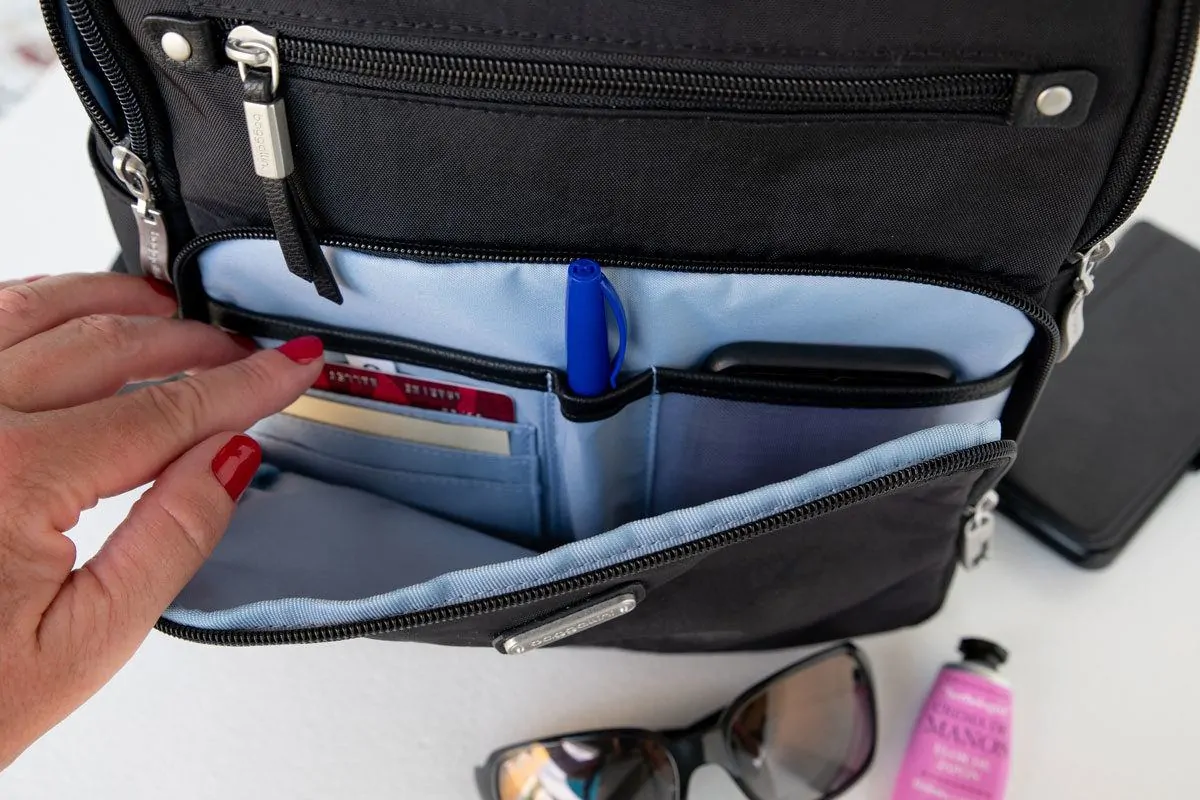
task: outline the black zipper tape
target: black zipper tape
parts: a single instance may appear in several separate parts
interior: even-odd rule
[[[1131,175],[1115,207],[1111,201],[1092,211],[1075,248],[1077,252],[1084,253],[1116,232],[1130,217],[1143,199],[1157,172],[1180,111],[1197,49],[1197,32],[1200,21],[1196,0],[1180,0],[1175,19],[1163,25],[1171,31],[1172,40],[1166,54],[1165,78],[1161,90],[1147,101],[1158,106],[1151,111],[1155,115],[1145,142],[1127,157],[1138,162],[1135,169],[1121,169],[1121,153],[1109,168],[1109,179],[1119,179],[1125,175]],[[1155,87],[1145,86],[1143,92],[1151,92]],[[1150,72],[1148,80],[1155,80],[1155,74]],[[1074,265],[1067,264],[1067,268],[1074,271]],[[1103,189],[1100,198],[1104,199]]]
[[[869,114],[928,113],[1007,118],[1014,100],[1017,74],[1009,72],[969,72],[923,76],[855,78],[823,78],[777,75],[730,74],[727,64],[708,68],[676,69],[552,62],[396,51],[280,37],[281,55],[290,68],[316,70],[371,87],[383,86],[419,94],[477,97],[496,102],[523,102],[659,110],[732,111],[769,114],[856,113]]]
[[[363,87],[442,97],[472,98],[487,101],[605,108],[783,114],[942,114],[988,118],[1002,122],[1011,119],[1020,76],[1015,71],[958,71],[934,74],[904,74],[865,66],[851,73],[836,69],[681,59],[644,58],[628,59],[612,54],[569,53],[544,49],[518,53],[507,49],[441,41],[415,40],[409,50],[366,43],[327,40],[328,32],[276,31],[281,61],[289,73]],[[216,20],[217,28],[227,32],[244,23],[239,20]]]
[[[68,46],[59,0],[41,0],[41,10],[52,44],[68,78],[76,92],[92,123],[104,138],[110,148],[121,142],[124,135],[117,128],[118,120],[110,119],[94,96]]]
[[[110,4],[102,4],[95,0],[65,0],[65,5],[81,38],[102,74],[120,111],[123,130],[118,130],[113,121],[107,119],[87,85],[66,44],[58,0],[41,0],[43,13],[55,50],[92,121],[111,147],[124,145],[146,164],[153,166],[148,176],[151,188],[160,206],[175,206],[181,202],[170,133],[164,122],[166,114],[158,105],[158,96],[148,69],[135,44],[121,25],[111,17],[116,13]]]
[[[162,632],[186,640],[210,644],[236,646],[330,642],[352,638],[384,635],[478,616],[532,604],[614,581],[635,578],[642,573],[783,530],[789,527],[896,491],[956,474],[1002,466],[1016,457],[1016,444],[1010,441],[1001,441],[971,448],[918,464],[775,515],[703,538],[571,578],[512,593],[442,608],[368,621],[291,630],[206,630],[160,619],[156,627]]]

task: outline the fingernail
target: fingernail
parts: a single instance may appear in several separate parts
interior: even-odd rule
[[[37,274],[39,275],[30,276],[23,279],[23,283],[31,283],[50,276],[47,274]]]
[[[323,344],[317,336],[308,335],[294,339],[285,343],[276,348],[294,362],[304,365],[311,363],[322,356],[324,351]]]
[[[161,296],[165,297],[174,301],[176,300],[176,295],[172,286],[151,276],[143,276],[143,278],[151,288],[154,291]]]
[[[237,334],[229,334],[230,337],[234,342],[248,350],[254,351],[260,349],[257,343],[253,338]]]
[[[211,466],[213,474],[221,484],[231,499],[236,502],[250,483],[262,462],[262,451],[260,445],[252,438],[242,433],[232,437],[214,456]]]

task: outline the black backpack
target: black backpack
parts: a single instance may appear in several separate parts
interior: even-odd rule
[[[1196,1],[724,0],[672,3],[491,0],[391,3],[380,0],[42,0],[52,39],[94,125],[89,148],[122,248],[121,268],[172,281],[185,315],[270,342],[317,333],[331,355],[321,383],[295,406],[253,429],[268,458],[218,550],[158,624],[169,635],[218,644],[312,642],[364,636],[524,651],[560,641],[660,651],[771,649],[915,625],[939,609],[960,561],[974,567],[988,550],[995,487],[1054,364],[1079,340],[1092,271],[1150,183],[1182,98],[1196,43]]]

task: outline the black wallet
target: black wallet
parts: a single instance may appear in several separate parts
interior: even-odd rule
[[[1088,298],[1086,332],[1080,344],[1054,373],[1029,424],[1016,463],[1001,487],[1001,510],[1066,558],[1084,567],[1099,568],[1111,563],[1170,489],[1200,456],[1200,252],[1148,223],[1140,223],[1126,233],[1111,258],[1096,270],[1096,291]]]

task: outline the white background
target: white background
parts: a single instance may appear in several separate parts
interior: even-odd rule
[[[95,698],[30,749],[0,777],[0,798],[472,798],[474,766],[497,746],[534,736],[598,726],[667,726],[690,723],[803,653],[797,651],[725,656],[655,656],[567,649],[506,658],[490,650],[463,650],[367,641],[281,648],[227,649],[190,644],[153,633],[130,664]],[[1006,672],[1016,689],[1016,720],[1011,798],[1115,800],[1200,797],[1199,727],[1200,601],[1200,477],[1187,477],[1111,570],[1097,574],[1077,570],[1002,520],[994,561],[957,581],[943,613],[918,628],[860,640],[874,663],[882,714],[879,754],[871,772],[847,799],[887,798],[914,716],[941,662],[952,657],[959,637],[970,634],[993,636],[1014,653]],[[0,219],[0,279],[37,273],[106,268],[116,246],[84,153],[85,118],[66,80],[56,71],[0,125],[0,159],[6,204]],[[1200,247],[1200,95],[1196,91],[1184,114],[1142,214]],[[132,496],[106,501],[85,516],[74,533],[87,557],[126,513]],[[740,797],[718,769],[706,768],[693,780],[691,800]]]

